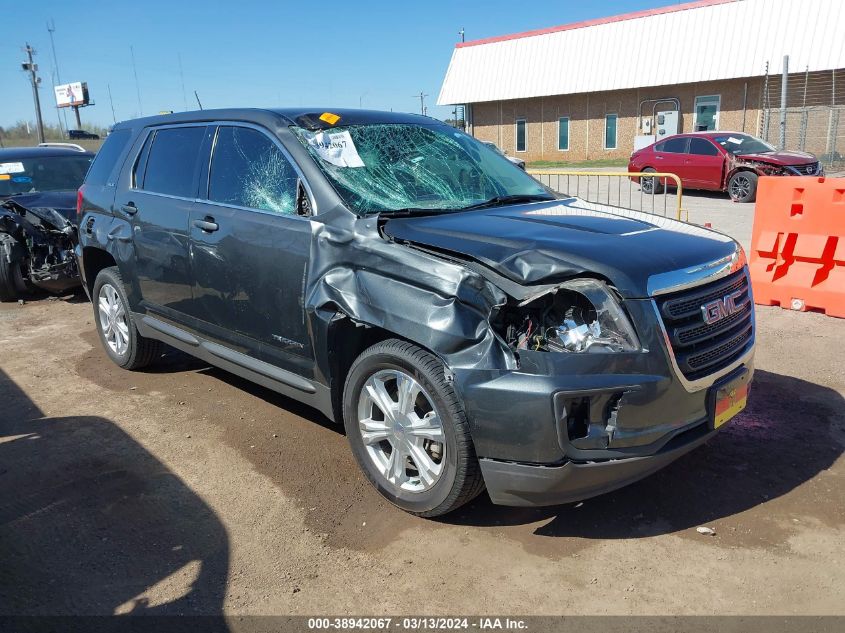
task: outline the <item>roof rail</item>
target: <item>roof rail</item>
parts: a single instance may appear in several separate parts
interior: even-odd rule
[[[43,143],[39,143],[38,147],[52,147],[72,149],[76,151],[83,152],[87,151],[83,147],[77,144],[60,142],[45,142]]]

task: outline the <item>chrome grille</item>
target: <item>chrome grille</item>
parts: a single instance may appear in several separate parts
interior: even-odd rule
[[[753,340],[753,302],[746,270],[744,269],[716,281],[697,287],[659,296],[656,301],[677,365],[687,379],[697,379],[713,373],[727,366],[743,354]],[[721,299],[735,292],[740,293],[735,303],[738,310],[709,325],[704,320],[702,307],[709,302]]]

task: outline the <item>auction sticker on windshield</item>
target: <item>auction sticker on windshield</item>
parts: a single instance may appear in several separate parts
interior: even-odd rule
[[[341,167],[361,167],[365,166],[348,131],[336,131],[330,132],[326,131],[317,133],[308,133],[304,135],[308,143],[316,152],[320,158],[334,165]]]
[[[4,163],[0,163],[0,174],[8,174],[21,173],[25,171],[24,167],[22,162],[8,162]]]

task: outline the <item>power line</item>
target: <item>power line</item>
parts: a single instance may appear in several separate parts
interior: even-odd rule
[[[54,92],[56,85],[61,85],[60,73],[54,41],[55,24],[52,17],[47,24],[47,28],[50,38],[53,62],[53,66],[55,73],[55,79],[53,83]],[[64,135],[64,130],[68,129],[67,120],[67,113],[66,109],[56,108],[59,121],[60,132]],[[62,129],[62,114],[64,118],[64,129]]]
[[[183,70],[181,57],[181,53],[177,53],[179,71],[181,87],[182,94],[183,98],[184,110],[187,111],[188,109],[185,87]]]
[[[143,110],[141,101],[141,97],[140,86],[138,80],[137,70],[135,60],[134,51],[134,47],[130,44],[131,63],[132,63],[134,78],[135,80],[137,97],[139,109],[139,116],[143,116]]]
[[[117,123],[116,118],[115,112],[112,95],[110,87],[110,84],[107,84],[107,86],[109,97],[113,119],[113,120],[115,124]]]

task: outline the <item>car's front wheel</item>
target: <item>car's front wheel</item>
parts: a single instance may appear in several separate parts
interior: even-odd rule
[[[432,517],[447,513],[471,500],[483,490],[483,482],[464,411],[439,359],[421,348],[405,341],[391,339],[377,344],[364,351],[353,364],[346,381],[343,399],[344,426],[354,455],[365,475],[383,496],[402,509],[419,516]]]
[[[729,182],[728,188],[728,192],[731,198],[734,202],[749,203],[755,201],[758,178],[756,173],[748,171],[739,171],[732,176]]]
[[[96,328],[106,353],[120,367],[131,370],[143,368],[151,363],[161,352],[160,342],[141,336],[138,332],[130,311],[121,276],[117,267],[109,267],[101,271],[96,278],[92,295],[94,306]]]

